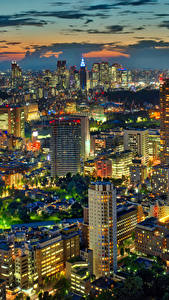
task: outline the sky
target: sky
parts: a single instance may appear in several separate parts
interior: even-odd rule
[[[0,71],[9,68],[11,60],[16,60],[25,69],[31,69],[35,70],[46,69],[55,69],[56,65],[57,59],[66,59],[68,66],[73,65],[80,66],[80,60],[83,54],[89,69],[93,62],[101,61],[118,62],[129,68],[134,68],[169,69],[169,0],[87,0],[89,1],[67,0],[5,0],[1,3],[0,26]]]

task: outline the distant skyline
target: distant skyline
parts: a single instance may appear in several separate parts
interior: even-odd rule
[[[167,0],[105,0],[104,2],[99,0],[81,1],[74,0],[70,1],[66,0],[61,1],[49,0],[9,0],[1,2],[0,28],[0,71],[10,67],[10,61],[14,59],[20,63],[23,68],[37,70],[46,68],[55,69],[57,58],[62,59],[66,59],[68,65],[75,65],[79,68],[81,57],[83,55],[87,61],[87,65],[91,66],[92,62],[106,60],[112,62],[118,62],[129,68],[154,68],[169,69],[169,4]]]

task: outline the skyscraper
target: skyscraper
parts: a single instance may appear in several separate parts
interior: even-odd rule
[[[89,248],[93,250],[93,263],[94,273],[96,277],[107,276],[117,271],[117,218],[116,195],[116,191],[113,186],[110,182],[96,182],[92,183],[89,189]]]
[[[12,106],[6,105],[4,106],[0,106],[0,130],[4,131],[9,135],[9,146],[11,149],[14,145],[15,148],[17,145],[17,138],[23,138],[25,134],[25,118],[24,107],[16,106]]]
[[[110,80],[109,75],[109,63],[107,62],[101,62],[100,65],[100,81],[103,86],[108,83],[109,83]]]
[[[89,157],[90,153],[90,133],[89,118],[88,116],[80,114],[75,114],[77,115],[72,115],[72,117],[79,118],[81,122],[81,157],[84,161],[85,160]]]
[[[80,68],[80,86],[82,90],[85,90],[86,88],[87,79],[86,66],[83,56],[81,61]]]
[[[17,65],[16,61],[12,61],[11,65],[12,75],[11,73],[12,77],[12,86],[15,86],[22,77],[22,71],[18,64]]]
[[[57,175],[58,176],[65,176],[69,171],[72,175],[80,172],[80,164],[81,142],[81,120],[77,118],[72,118],[64,117],[57,120],[49,121],[52,126],[51,147],[51,174],[53,177]]]
[[[164,80],[160,87],[160,107],[161,115],[160,122],[161,120],[160,128],[161,146],[161,162],[164,164],[169,164],[169,78],[168,78]]]
[[[93,87],[92,85],[93,88],[99,84],[100,78],[100,64],[98,63],[94,63],[92,67],[92,83]]]
[[[68,87],[69,77],[69,73],[67,69],[66,71],[66,60],[58,60],[57,63],[57,69],[58,83],[60,88],[66,88]]]

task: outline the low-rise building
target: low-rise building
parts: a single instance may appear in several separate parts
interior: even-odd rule
[[[76,257],[66,262],[66,277],[70,280],[71,284],[71,288],[74,293],[84,296],[84,295],[88,295],[90,290],[90,273],[88,269],[88,262],[84,261],[81,257]]]
[[[151,217],[146,219],[142,222],[138,224],[137,225],[135,229],[135,246],[136,250],[143,253],[147,255],[157,256],[161,258],[166,261],[169,261],[169,229],[162,224],[159,223],[157,218],[155,218]]]
[[[93,295],[97,297],[104,292],[108,290],[112,291],[112,290],[114,286],[114,282],[111,278],[107,277],[101,277],[97,279],[91,283],[91,292],[90,290],[91,295]]]
[[[118,179],[116,178],[122,178],[123,176],[128,177],[129,177],[130,173],[130,167],[132,164],[133,155],[131,151],[129,150],[128,150],[114,154],[109,157],[112,161],[112,178]]]

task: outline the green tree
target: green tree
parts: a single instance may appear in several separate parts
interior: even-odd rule
[[[114,288],[114,296],[116,300],[139,300],[143,299],[144,294],[143,291],[143,281],[140,277],[136,276],[133,276],[126,279],[125,282],[121,282],[118,287]]]
[[[124,256],[124,248],[122,246],[120,249],[120,255],[123,256]]]

